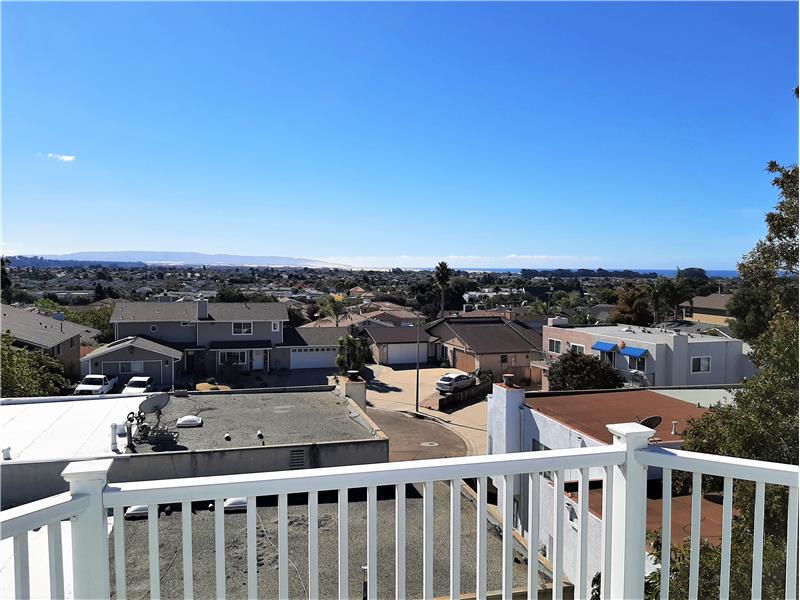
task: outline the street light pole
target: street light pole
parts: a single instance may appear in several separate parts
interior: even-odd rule
[[[420,320],[421,319],[417,318],[416,327],[416,399],[415,404],[417,414],[419,411],[419,346],[419,338]]]

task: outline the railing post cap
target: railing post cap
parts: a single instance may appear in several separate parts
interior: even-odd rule
[[[113,462],[114,458],[102,459],[70,462],[62,473],[63,479],[69,483],[81,481],[101,480],[105,480],[108,472]]]
[[[655,434],[655,430],[644,426],[638,423],[621,423],[617,424],[609,424],[606,426],[609,431],[615,438],[619,438],[627,440],[647,440]]]

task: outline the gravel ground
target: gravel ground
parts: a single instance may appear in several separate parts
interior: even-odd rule
[[[274,498],[261,498],[258,509],[257,540],[259,597],[277,597],[277,511]],[[194,592],[196,598],[215,598],[214,513],[196,505],[193,520]],[[337,506],[334,494],[321,494],[319,508],[319,585],[321,598],[337,598]],[[162,514],[159,523],[161,575],[161,594],[163,598],[179,598],[183,596],[180,510],[169,516]],[[226,593],[229,598],[245,598],[247,593],[246,516],[242,513],[225,515],[226,568]],[[378,500],[378,597],[394,598],[394,510],[393,487],[379,489]],[[125,522],[128,599],[143,600],[149,597],[149,586],[147,520]],[[307,507],[304,503],[292,504],[290,497],[289,516],[289,589],[291,598],[307,598]],[[407,486],[406,519],[407,596],[418,599],[422,594],[422,499],[415,486]],[[434,595],[446,595],[449,591],[449,486],[443,483],[435,483],[434,491]],[[367,508],[364,493],[351,492],[349,507],[349,587],[351,597],[361,597],[363,578],[362,566],[366,563]],[[461,569],[462,593],[474,591],[475,581],[476,512],[471,503],[462,495],[461,510]],[[487,561],[487,582],[489,590],[501,588],[501,541],[498,533],[489,525]],[[525,586],[525,564],[514,564],[514,587]],[[110,544],[112,574],[114,544]]]

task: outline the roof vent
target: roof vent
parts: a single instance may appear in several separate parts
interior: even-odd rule
[[[201,417],[194,415],[186,415],[179,418],[176,423],[177,427],[185,428],[196,427],[203,427],[203,421]]]

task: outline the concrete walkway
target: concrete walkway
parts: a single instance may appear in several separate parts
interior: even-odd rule
[[[373,377],[367,384],[367,401],[371,406],[384,410],[413,413],[415,409],[416,387],[416,372],[414,368],[396,369],[387,366],[371,365]],[[468,455],[485,454],[487,449],[486,431],[487,415],[487,401],[481,401],[451,412],[444,412],[421,408],[420,412],[444,424],[459,435],[465,441]],[[420,404],[427,397],[439,395],[434,385],[446,372],[461,372],[454,369],[445,369],[437,367],[420,368]]]

